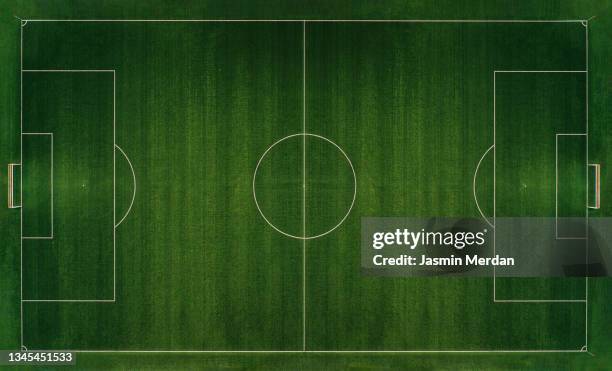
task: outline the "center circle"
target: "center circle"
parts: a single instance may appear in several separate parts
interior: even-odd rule
[[[352,163],[342,148],[329,139],[316,134],[306,133],[300,133],[287,136],[277,141],[267,148],[258,161],[254,171],[252,188],[253,196],[257,209],[263,218],[274,230],[288,237],[304,240],[313,239],[327,235],[337,229],[348,217],[354,205],[357,191],[356,174]]]

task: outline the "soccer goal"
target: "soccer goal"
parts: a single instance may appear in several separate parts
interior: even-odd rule
[[[588,164],[589,170],[589,179],[594,179],[594,187],[591,187],[591,194],[589,197],[589,201],[588,208],[593,209],[600,209],[601,203],[600,195],[600,191],[601,181],[600,183],[601,175],[601,168],[600,164]]]
[[[21,188],[20,184],[21,180],[21,164],[10,163],[12,164],[8,164],[8,169],[7,173],[8,181],[8,197],[7,195],[8,203],[8,208],[12,209],[21,207],[21,201],[20,192],[15,193],[15,189],[20,190]],[[17,187],[14,186],[17,184]]]

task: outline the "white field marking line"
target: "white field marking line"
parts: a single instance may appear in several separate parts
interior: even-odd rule
[[[116,219],[116,202],[115,198],[116,188],[116,158],[115,154],[116,140],[116,73],[114,69],[110,70],[106,69],[33,69],[23,70],[23,27],[22,25],[21,36],[21,84],[23,80],[23,72],[34,73],[113,73],[113,299],[27,299],[23,299],[23,239],[53,239],[48,237],[23,237],[23,210],[21,210],[21,298],[21,341],[23,347],[23,303],[28,302],[116,302],[116,229],[115,225]],[[21,85],[21,104],[20,112],[21,128],[21,159],[23,163],[23,135],[50,135],[53,139],[53,133],[23,133],[23,87]],[[24,191],[22,186],[21,192]]]
[[[51,153],[50,184],[50,189],[51,221],[51,231],[50,236],[22,236],[22,239],[41,240],[50,240],[54,239],[54,136],[52,132],[22,132],[22,136],[26,135],[39,136],[49,136],[51,143]],[[23,204],[23,200],[21,200],[22,206]]]
[[[584,240],[587,238],[584,236],[580,236],[576,237],[570,236],[566,236],[560,237],[558,231],[558,186],[559,182],[558,167],[558,136],[586,136],[586,133],[556,133],[555,136],[555,239],[560,240]],[[588,197],[588,186],[585,192],[587,192],[587,199]],[[588,177],[588,170],[587,175]]]
[[[21,301],[25,303],[32,302],[62,302],[81,303],[85,302],[100,303],[113,303],[116,301],[113,299],[24,299]]]
[[[41,73],[68,73],[66,72],[75,73],[114,73],[115,70],[99,70],[93,69],[89,70],[81,69],[29,69],[27,70],[23,70],[23,72],[34,73],[36,72]]]
[[[112,70],[113,76],[113,301],[116,301],[116,233],[116,167],[116,154],[115,147],[117,147],[116,140],[116,74],[115,70]],[[130,165],[131,168],[131,162]]]
[[[515,20],[509,19],[23,19],[27,22],[207,22],[214,23],[233,22],[238,23],[242,22],[247,23],[267,22],[322,23],[581,23],[586,21],[581,19],[559,19],[553,20],[539,19],[519,19]]]
[[[303,323],[303,345],[302,350],[306,351],[306,240],[302,239],[303,247],[303,270],[302,274],[303,278],[303,317],[302,319]],[[307,23],[303,22],[303,48],[302,53],[303,61],[303,133],[306,134],[306,24]],[[306,221],[306,146],[306,135],[304,135],[303,138],[303,237],[307,238]]]
[[[587,352],[586,345],[579,350],[453,350],[435,350],[373,351],[332,351],[236,351],[168,350],[87,350],[67,350],[72,352],[85,353],[304,353],[416,353],[578,353]],[[388,22],[411,23],[540,23],[587,22],[583,20],[284,20],[150,20],[139,20],[135,19],[129,20],[98,20],[92,19],[86,20],[50,19],[28,19],[21,23],[22,27],[29,21],[38,22],[305,22]],[[20,53],[21,59],[21,81],[20,85],[21,95],[20,121],[23,132],[23,30],[22,29]],[[493,166],[494,170],[493,193],[493,217],[495,222],[495,149]],[[23,242],[21,242],[21,295],[23,299]],[[493,103],[494,121],[494,142],[493,147],[495,147],[495,73],[493,82],[494,88]],[[23,349],[23,300],[21,300],[21,341]],[[68,71],[31,70],[27,72],[66,72]],[[495,297],[495,273],[493,279],[493,292]],[[255,197],[255,177],[253,183],[253,194]],[[21,230],[23,230],[23,217],[21,217],[22,223]],[[495,232],[493,245],[495,250]],[[353,171],[354,178],[356,187],[356,177]],[[104,69],[98,72],[109,72]],[[588,113],[588,98],[587,100],[587,115]],[[21,149],[23,160],[23,145]],[[113,112],[115,107],[113,103]],[[273,146],[282,140],[276,142]]]
[[[546,299],[542,300],[538,299],[498,299],[493,302],[498,303],[583,303],[587,300],[583,299],[552,299],[548,300]]]
[[[494,191],[493,210],[493,224],[496,225],[496,146],[495,148],[496,140],[496,74],[499,73],[586,73],[588,85],[588,35],[587,38],[587,59],[586,70],[499,70],[493,70],[493,112],[494,134],[494,183],[493,187]],[[493,303],[500,303],[524,302],[537,303],[574,302],[578,303],[583,302],[582,299],[568,300],[563,300],[559,301],[552,299],[531,300],[527,301],[520,299],[515,300],[511,299],[496,299],[496,268],[494,265],[493,270]],[[588,88],[587,90],[587,118],[586,133],[566,133],[561,135],[585,135],[587,143],[587,164],[588,162]],[[496,231],[494,227],[493,236],[493,253],[496,254]],[[587,234],[586,238],[575,238],[578,239],[586,239],[586,249],[588,254],[588,210],[587,213]],[[588,293],[586,293],[584,301],[586,306],[588,306]],[[586,284],[588,287],[588,275],[586,278]],[[585,326],[588,326],[588,322],[585,321]]]
[[[356,172],[350,159],[343,149],[334,142],[327,138],[316,134],[308,133],[300,133],[289,135],[276,141],[269,147],[266,150],[260,158],[255,168],[253,176],[252,189],[253,197],[257,208],[261,216],[268,224],[271,227],[278,232],[288,237],[306,240],[318,238],[326,235],[337,229],[349,216],[356,200],[357,186]],[[305,237],[293,235],[283,231],[270,222],[262,211],[257,200],[256,193],[256,182],[257,172],[263,160],[270,151],[278,144],[286,140],[298,136],[309,136],[323,140],[331,144],[339,150],[348,163],[352,171],[354,184],[353,196],[350,207],[342,219],[331,229],[318,235]]]
[[[493,144],[493,207],[493,224],[496,225],[496,74],[494,70],[493,75],[493,133],[494,137]],[[496,267],[494,264],[493,269],[493,300],[495,303],[496,297]],[[495,257],[496,251],[496,231],[493,227],[493,254]]]
[[[321,354],[325,353],[332,354],[386,354],[419,353],[587,353],[586,349],[582,348],[580,349],[559,349],[523,350],[519,349],[513,350],[305,350],[307,351],[299,350],[78,350],[70,349],[36,350],[32,349],[31,352],[61,352],[84,353],[148,353],[152,354],[159,353],[201,353],[206,354],[223,353],[228,354],[261,353],[266,354],[287,353],[291,354],[310,353],[316,353]]]
[[[21,348],[24,349],[24,332],[23,309],[23,206],[20,209],[20,338]],[[24,23],[20,19],[20,163],[23,164],[23,27]],[[20,168],[20,200],[23,205],[23,165]]]
[[[585,27],[585,65],[586,69],[585,90],[585,114],[586,136],[586,159],[587,169],[586,186],[588,190],[588,174],[589,152],[589,71],[589,55],[588,20],[583,23]],[[589,221],[588,198],[588,192],[587,190],[586,211],[586,236],[585,263],[586,270],[585,273],[585,339],[584,351],[588,351],[588,286],[589,274],[588,270],[589,256]]]
[[[54,237],[54,136],[52,132],[51,134],[51,186],[50,184],[51,192],[51,237]]]
[[[495,73],[585,73],[588,71],[584,70],[496,70]]]
[[[474,173],[473,182],[473,194],[475,203],[478,210],[484,221],[493,228],[495,228],[495,227],[488,219],[484,214],[480,207],[477,199],[476,188],[476,182],[479,169],[480,165],[483,160],[487,155],[494,147],[494,145],[491,145],[484,153],[480,159],[477,165]]]
[[[122,154],[125,158],[128,163],[129,166],[132,173],[133,183],[133,192],[131,201],[128,209],[122,218],[115,226],[115,228],[122,224],[122,223],[126,218],[129,214],[131,210],[135,200],[137,187],[136,179],[136,175],[135,174],[134,169],[130,160],[126,154],[122,149],[122,148],[117,145],[115,145],[115,149],[116,147]]]

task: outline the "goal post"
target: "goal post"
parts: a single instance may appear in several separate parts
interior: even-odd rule
[[[593,193],[589,197],[589,201],[588,208],[593,209],[600,209],[601,201],[600,197],[601,177],[601,168],[600,164],[588,164],[589,170],[589,179],[593,181],[594,186],[590,187],[591,189],[590,193]]]
[[[21,206],[20,192],[15,190],[21,190],[21,164],[11,163],[8,166],[7,176],[8,178],[8,197],[7,195],[8,203],[8,208],[13,209],[22,207]]]

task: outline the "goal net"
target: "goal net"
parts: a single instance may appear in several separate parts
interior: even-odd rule
[[[8,164],[8,208],[17,208],[21,207],[20,193],[14,191],[20,189],[20,174],[21,164]],[[17,184],[17,187],[14,186]]]

